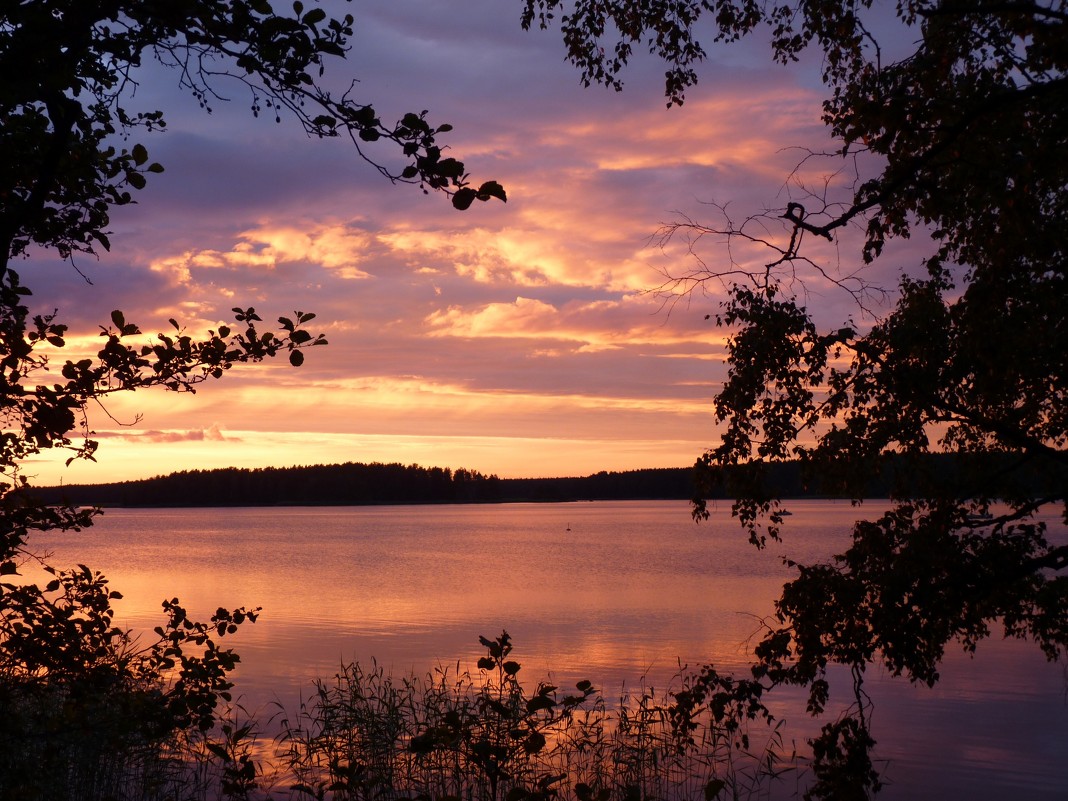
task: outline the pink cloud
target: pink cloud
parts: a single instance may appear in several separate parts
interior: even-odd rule
[[[102,439],[125,440],[135,442],[161,443],[196,442],[241,442],[242,438],[229,435],[225,435],[218,424],[214,424],[206,429],[182,430],[136,430],[132,429],[110,430],[102,430],[94,433],[93,438]]]

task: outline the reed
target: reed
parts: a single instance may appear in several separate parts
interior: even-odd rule
[[[784,751],[779,725],[761,704],[725,704],[723,693],[695,693],[704,674],[680,675],[679,691],[659,693],[642,685],[610,704],[586,681],[567,692],[542,680],[528,691],[519,680],[520,665],[510,658],[511,640],[505,632],[495,640],[480,639],[487,650],[476,672],[440,667],[423,676],[394,677],[377,665],[346,664],[329,680],[320,680],[292,719],[282,717],[275,759],[292,781],[287,792],[295,798],[340,801],[690,801],[765,797],[773,783],[794,774],[799,760]]]
[[[711,801],[768,797],[776,782],[795,774],[800,760],[784,751],[779,725],[764,706],[707,668],[697,673],[679,672],[676,689],[662,693],[642,684],[609,702],[586,680],[567,691],[544,681],[524,687],[507,632],[493,640],[479,638],[486,649],[475,670],[441,666],[422,676],[395,677],[378,665],[345,664],[331,679],[319,679],[291,715],[276,703],[274,714],[249,713],[236,703],[215,711],[212,726],[177,726],[162,701],[166,687],[158,674],[133,682],[128,674],[113,686],[0,680],[0,706],[7,724],[0,727],[0,798],[27,801],[517,801]]]

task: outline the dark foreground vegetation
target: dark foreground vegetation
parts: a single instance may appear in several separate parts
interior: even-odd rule
[[[19,715],[18,738],[0,734],[0,797],[9,800],[106,798],[112,801],[192,801],[196,799],[330,799],[526,801],[622,801],[748,797],[765,791],[773,780],[797,783],[801,760],[784,752],[778,724],[754,695],[707,670],[699,677],[685,677],[673,693],[640,687],[611,704],[586,680],[567,690],[543,681],[524,687],[507,632],[494,639],[479,638],[486,651],[474,670],[442,666],[424,676],[392,676],[377,665],[346,664],[330,680],[317,680],[298,709],[273,709],[251,719],[236,705],[219,712],[219,726],[174,728],[158,718],[158,699],[170,692],[166,682],[144,681],[82,696],[54,685],[9,707]]]
[[[701,671],[678,692],[633,718],[627,705],[602,728],[586,727],[585,705],[544,686],[522,690],[502,639],[490,642],[478,677],[392,683],[379,673],[348,670],[283,727],[298,795],[326,799],[658,801],[669,793],[644,779],[681,763],[678,797],[714,799],[742,786],[715,760],[751,750],[737,721],[762,719],[761,693],[785,687],[804,692],[812,715],[828,709],[830,667],[850,671],[854,705],[815,736],[805,799],[868,799],[882,787],[863,676],[870,668],[933,686],[948,646],[972,650],[998,628],[1060,661],[1068,648],[1068,546],[1050,541],[1038,510],[1068,500],[1068,273],[1064,222],[1068,217],[1068,4],[1063,0],[895,0],[725,0],[694,2],[523,0],[522,25],[558,29],[582,80],[619,89],[630,54],[648,50],[665,63],[667,103],[680,104],[709,48],[757,35],[769,42],[769,59],[788,65],[803,57],[822,64],[824,122],[835,143],[826,153],[807,152],[766,209],[734,211],[727,198],[710,204],[709,223],[681,218],[663,230],[698,259],[666,276],[665,291],[725,290],[709,317],[726,330],[728,374],[713,403],[721,442],[702,457],[701,499],[731,492],[733,512],[758,548],[780,537],[783,517],[775,465],[800,458],[828,490],[861,498],[886,477],[887,453],[897,459],[885,514],[856,523],[848,549],[827,564],[796,565],[744,680]],[[322,70],[349,49],[355,21],[300,2],[280,13],[264,0],[86,3],[73,0],[23,0],[0,8],[0,448],[0,799],[188,799],[259,792],[252,729],[224,714],[236,655],[217,644],[256,613],[220,608],[208,623],[190,621],[174,599],[153,641],[138,644],[113,625],[107,580],[83,565],[67,571],[47,563],[48,535],[91,526],[93,512],[39,503],[21,469],[46,450],[66,449],[73,460],[97,455],[88,410],[116,394],[157,388],[184,393],[241,365],[281,356],[296,368],[326,338],[304,327],[315,315],[297,310],[267,326],[253,308],[233,307],[232,323],[193,337],[177,319],[151,340],[118,309],[102,327],[98,353],[61,360],[69,332],[49,294],[30,312],[32,289],[12,267],[45,254],[72,261],[111,249],[112,214],[162,170],[139,139],[166,126],[164,112],[134,98],[139,66],[152,58],[206,109],[239,87],[256,115],[293,117],[313,138],[348,137],[360,158],[377,141],[396,158],[373,164],[387,178],[444,194],[458,210],[507,197],[494,180],[476,184],[440,140],[452,128],[413,111],[390,124],[353,94],[331,95]],[[828,319],[818,300],[833,286],[853,300],[854,313]],[[992,460],[1007,460],[996,482],[981,468]],[[865,269],[882,257],[897,281]],[[947,474],[936,468],[943,452],[958,454]],[[911,257],[885,245],[912,237]],[[702,257],[701,242],[722,244],[720,253]]]

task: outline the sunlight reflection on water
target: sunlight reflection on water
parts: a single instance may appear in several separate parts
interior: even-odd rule
[[[467,506],[149,510],[109,510],[93,530],[49,543],[57,561],[83,562],[105,573],[125,596],[117,605],[119,623],[143,631],[159,624],[162,597],[178,596],[194,616],[207,617],[217,606],[263,606],[260,622],[244,627],[232,645],[244,657],[236,677],[247,704],[253,708],[273,698],[291,706],[316,676],[331,676],[343,661],[375,659],[395,673],[424,672],[438,664],[471,666],[480,654],[476,637],[510,631],[528,683],[550,674],[560,685],[588,677],[610,697],[623,683],[665,688],[681,662],[742,669],[747,662],[746,646],[790,572],[780,561],[786,555],[803,562],[826,558],[844,543],[858,511],[845,502],[793,501],[785,542],[756,553],[723,508],[714,509],[711,522],[695,525],[684,502],[617,502]],[[874,672],[868,688],[875,701],[875,735],[892,784],[879,798],[1068,798],[1068,684],[1060,666],[1047,664],[1034,646],[995,640],[983,644],[976,660],[951,650],[936,688],[914,687]],[[799,734],[812,725],[786,700],[781,710]]]

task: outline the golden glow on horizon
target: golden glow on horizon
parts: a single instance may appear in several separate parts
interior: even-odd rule
[[[414,376],[379,376],[327,380],[316,383],[310,392],[308,385],[281,381],[231,387],[219,393],[225,406],[258,409],[257,420],[281,423],[296,415],[330,424],[358,412],[368,418],[404,418],[416,413],[441,421],[460,418],[479,417],[485,425],[492,425],[494,417],[563,410],[624,410],[682,415],[708,412],[707,400],[688,401],[672,397],[641,398],[579,392],[504,390],[474,387],[461,381],[445,382]],[[165,405],[171,398],[157,393],[156,397]]]
[[[505,478],[583,476],[604,470],[621,471],[644,467],[688,467],[711,442],[698,440],[633,440],[608,437],[581,439],[554,437],[460,436],[348,434],[297,431],[277,432],[247,431],[223,431],[215,438],[207,432],[185,432],[187,439],[150,437],[142,441],[103,439],[99,463],[76,462],[65,468],[66,451],[49,453],[24,466],[24,472],[39,485],[98,483],[145,478],[181,470],[238,467],[252,468],[354,462],[383,462],[471,469]]]

